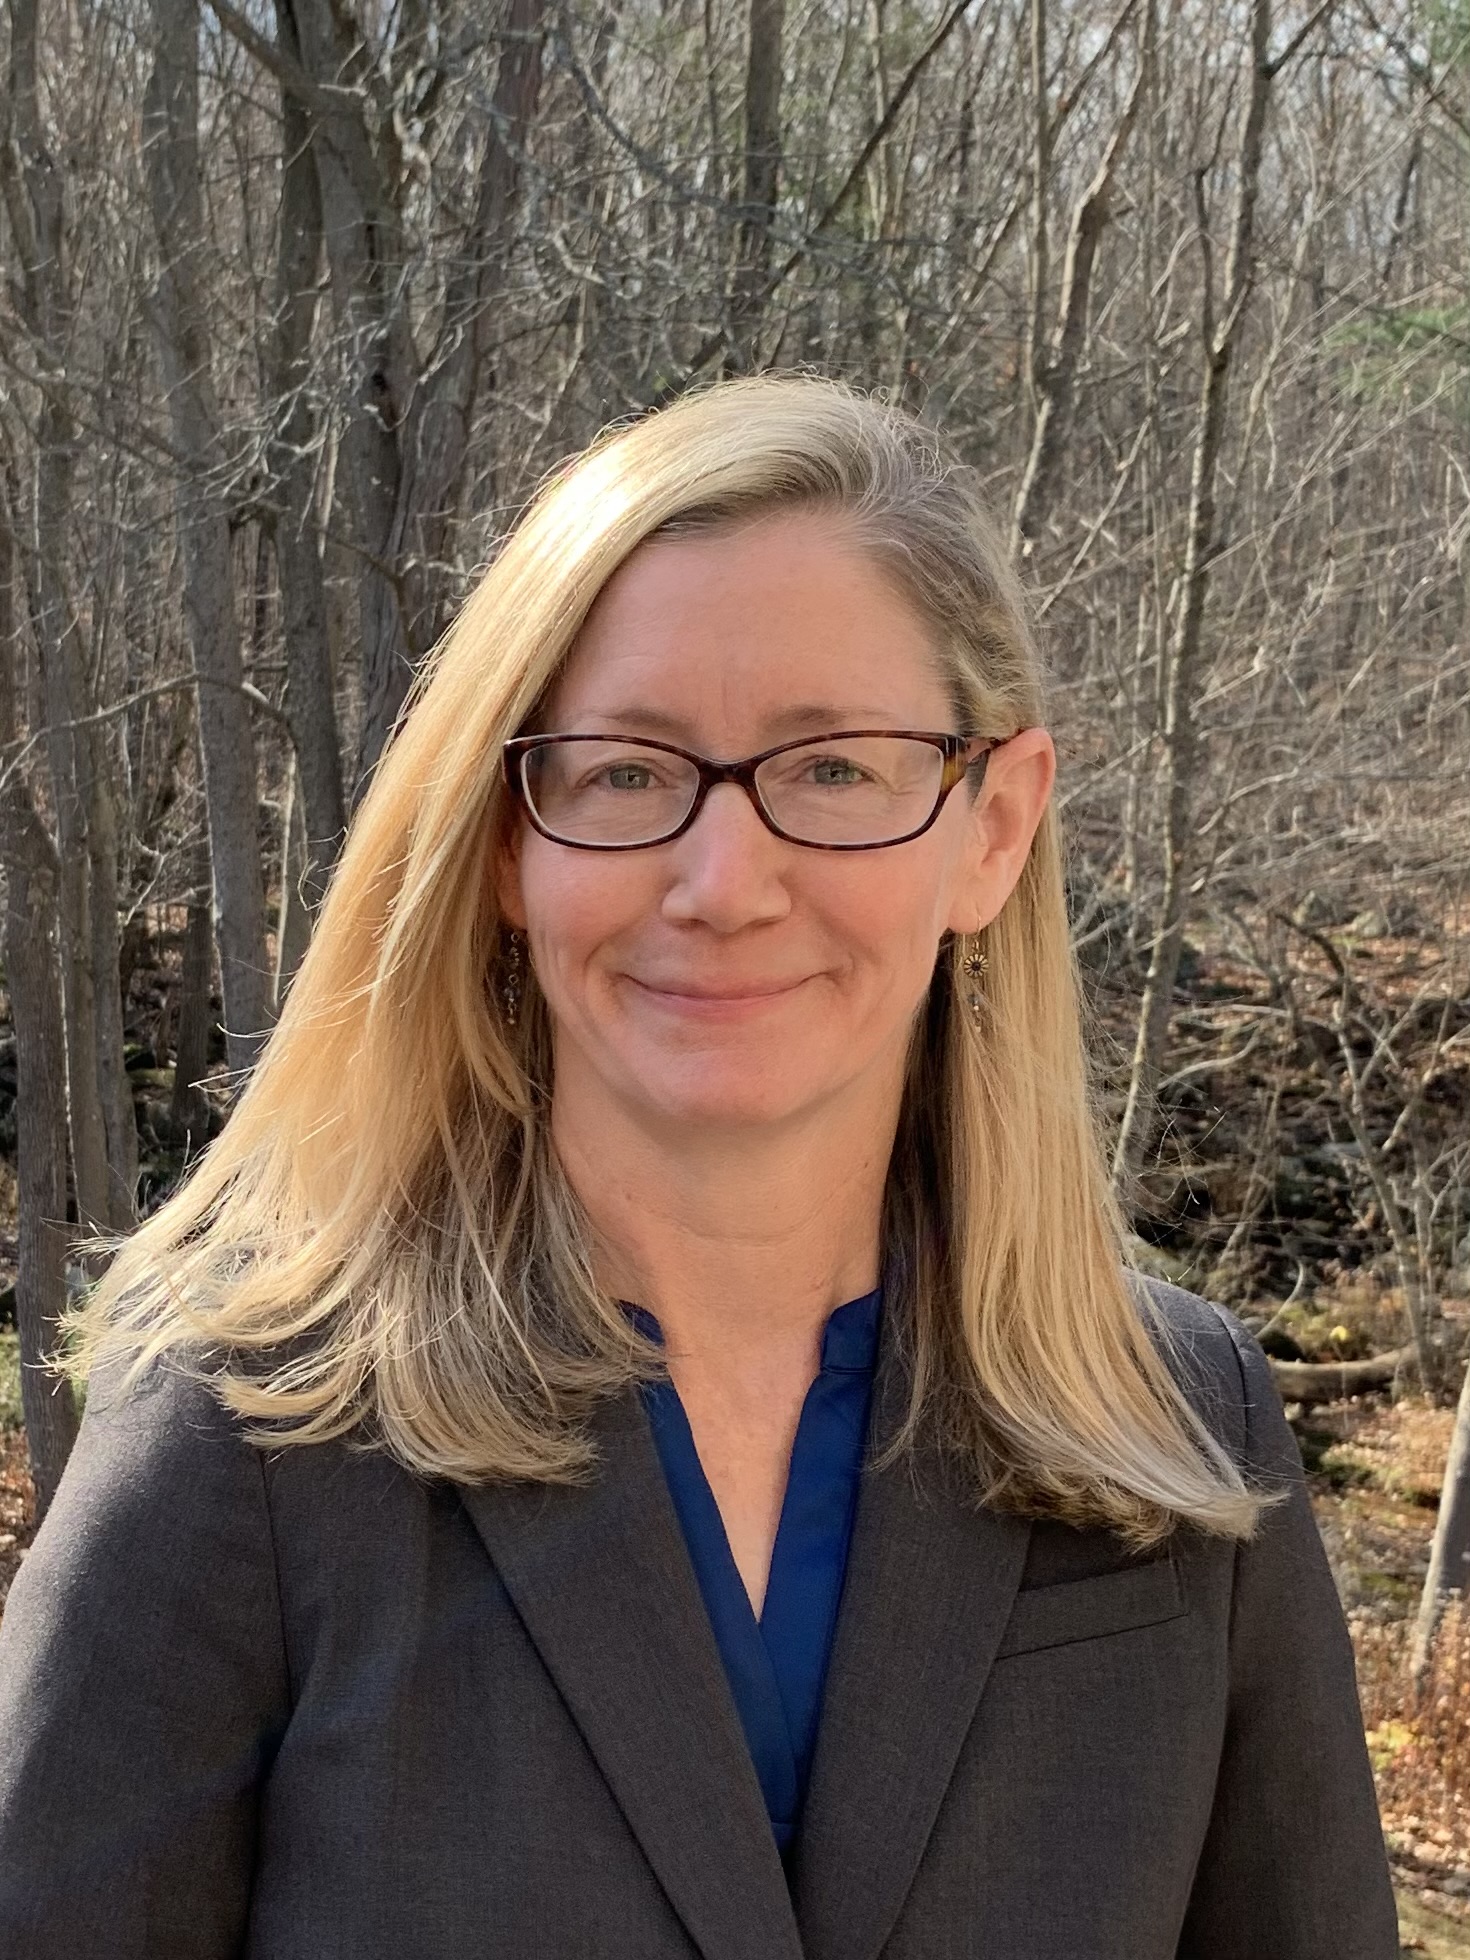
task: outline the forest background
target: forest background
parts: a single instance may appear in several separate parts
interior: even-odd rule
[[[1455,1595],[1470,1547],[1470,1399],[1455,1418],[1470,1342],[1470,681],[1465,585],[1470,537],[1470,2],[1457,0],[537,0],[9,0],[0,31],[0,825],[7,1036],[0,1045],[0,1258],[0,1588],[44,1509],[76,1430],[75,1400],[31,1363],[52,1347],[79,1231],[126,1227],[219,1128],[300,961],[342,834],[424,656],[546,470],[602,428],[720,375],[779,365],[843,376],[920,410],[982,474],[1033,592],[1051,667],[1075,936],[1092,998],[1099,1075],[1140,1262],[1233,1305],[1264,1337],[1297,1428],[1354,1631],[1375,1764],[1400,1876],[1439,1909],[1426,1952],[1470,1889],[1470,1634]]]

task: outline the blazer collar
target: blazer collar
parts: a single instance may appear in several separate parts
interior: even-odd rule
[[[460,1494],[524,1623],[669,1900],[704,1960],[803,1960],[789,1889],[759,1786],[639,1397],[632,1391],[602,1407],[592,1425],[602,1458],[595,1481],[573,1488],[528,1485],[461,1487]]]
[[[1020,1583],[1031,1528],[1026,1521],[974,1507],[932,1449],[863,1475],[815,1756],[788,1882],[638,1394],[633,1391],[604,1405],[593,1424],[602,1462],[594,1481],[571,1489],[528,1485],[461,1487],[461,1496],[530,1635],[661,1884],[704,1960],[876,1960],[900,1913],[973,1718]],[[884,1316],[870,1430],[876,1442],[889,1437],[906,1403],[908,1380],[890,1315]]]
[[[888,1940],[908,1893],[978,1705],[1019,1587],[1031,1533],[1030,1521],[978,1507],[935,1447],[921,1443],[911,1456],[864,1474],[812,1770],[793,1856],[792,1885],[806,1960],[874,1960]],[[906,1406],[910,1379],[886,1315],[869,1433],[878,1445],[892,1436]]]

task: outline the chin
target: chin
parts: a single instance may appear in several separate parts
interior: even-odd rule
[[[747,1069],[708,1068],[692,1071],[651,1072],[643,1078],[643,1095],[664,1122],[685,1125],[702,1125],[714,1128],[753,1128],[779,1124],[793,1118],[819,1097],[800,1081],[795,1071],[774,1071],[762,1080]]]

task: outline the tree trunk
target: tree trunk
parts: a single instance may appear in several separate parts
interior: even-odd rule
[[[744,182],[730,302],[730,344],[725,364],[727,373],[743,372],[754,366],[771,251],[771,238],[777,202],[782,150],[780,111],[783,70],[784,0],[750,0],[745,88]]]
[[[288,771],[281,841],[281,885],[277,919],[274,991],[277,1013],[281,1009],[291,981],[309,946],[313,918],[306,892],[309,867],[308,843],[305,833],[297,763],[294,758]]]
[[[1135,82],[1094,177],[1073,211],[1064,262],[1057,324],[1049,354],[1037,361],[1033,382],[1037,402],[1031,449],[1016,499],[1013,516],[1012,553],[1028,550],[1044,529],[1057,488],[1071,428],[1077,373],[1085,342],[1093,272],[1102,237],[1110,218],[1114,181],[1152,74],[1155,11],[1151,0],[1146,0],[1145,22]],[[1038,220],[1044,237],[1045,211],[1042,203]],[[1037,0],[1037,15],[1044,21],[1043,0]]]
[[[409,639],[419,656],[434,644],[450,623],[455,582],[452,547],[462,517],[465,476],[476,407],[488,383],[494,382],[492,330],[497,321],[496,301],[507,274],[522,177],[522,159],[540,99],[546,0],[508,0],[494,91],[486,124],[473,219],[446,285],[440,340],[446,350],[432,373],[421,380],[406,431],[404,534],[410,545],[403,579],[409,614]]]
[[[338,326],[345,339],[354,375],[354,396],[342,440],[360,555],[358,606],[363,709],[353,798],[362,795],[411,685],[415,651],[409,640],[398,579],[403,543],[401,511],[403,421],[418,378],[410,329],[399,295],[403,250],[398,216],[365,117],[372,57],[347,8],[325,0],[278,0],[278,12],[288,12],[303,71],[317,87],[312,145]]]
[[[446,625],[454,572],[446,556],[460,497],[476,396],[486,364],[491,297],[505,262],[521,156],[540,92],[545,0],[508,0],[496,84],[486,128],[473,217],[448,269],[433,367],[420,362],[402,295],[403,230],[397,205],[396,137],[367,121],[375,58],[349,7],[326,0],[277,0],[277,71],[307,109],[337,321],[351,354],[356,394],[342,439],[361,560],[359,587],[362,713],[353,799],[361,797],[403,707],[416,665]],[[240,13],[219,9],[233,31],[266,53]]]
[[[102,729],[95,724],[79,732],[84,738],[87,756],[88,817],[87,838],[90,885],[91,968],[96,977],[97,1080],[105,1134],[108,1171],[108,1218],[114,1231],[127,1231],[134,1225],[138,1170],[138,1131],[131,1085],[126,1066],[124,1007],[120,970],[118,824],[111,765]]]
[[[288,676],[287,709],[296,759],[306,846],[300,893],[310,917],[318,910],[338,854],[346,824],[326,598],[318,537],[314,494],[318,420],[311,401],[311,348],[322,233],[320,194],[309,119],[295,93],[281,87],[283,152],[272,363],[274,400],[269,460],[274,497],[269,521],[280,583]],[[278,35],[284,49],[300,59],[288,0],[278,0]]]
[[[173,1079],[170,1117],[173,1130],[185,1139],[184,1152],[186,1159],[204,1147],[208,1131],[208,1110],[203,1092],[198,1086],[207,1071],[211,1018],[213,936],[210,913],[210,878],[207,851],[201,844],[196,854],[194,887],[189,898],[179,980]]]
[[[71,1384],[46,1365],[57,1347],[66,1295],[66,1152],[65,1055],[58,948],[59,863],[55,847],[38,814],[25,772],[12,766],[0,805],[0,842],[6,874],[4,954],[17,1061],[18,1260],[15,1292],[23,1413],[39,1523],[53,1497],[77,1433],[77,1411]],[[0,507],[0,748],[8,752],[17,735],[15,664],[18,649],[14,602],[15,556],[7,511]]]
[[[106,930],[105,919],[94,928],[93,869],[100,857],[90,843],[88,817],[97,783],[93,770],[95,752],[76,722],[86,713],[85,652],[75,615],[55,579],[51,540],[58,538],[58,515],[68,500],[61,486],[53,415],[43,413],[34,528],[30,543],[32,618],[48,724],[46,741],[58,832],[59,919],[63,985],[66,1095],[73,1161],[77,1220],[83,1232],[106,1231],[113,1222],[105,1099],[101,1090],[103,1045],[97,1025],[110,1006],[106,982],[113,963],[98,968],[97,947]]]
[[[47,745],[59,838],[59,910],[68,1111],[79,1222],[88,1232],[124,1228],[132,1222],[137,1166],[136,1128],[126,1071],[118,956],[117,826],[107,741],[101,729],[84,721],[93,706],[90,664],[80,613],[67,587],[64,559],[71,523],[77,432],[66,375],[73,311],[66,245],[62,173],[44,140],[37,85],[37,0],[14,0],[8,97],[11,142],[0,147],[0,172],[21,262],[17,290],[25,327],[49,376],[36,415],[35,491],[29,498],[25,542],[29,606],[46,704]]]
[[[1164,711],[1164,883],[1140,1010],[1129,1087],[1112,1167],[1115,1185],[1126,1192],[1154,1136],[1155,1108],[1196,866],[1195,801],[1199,764],[1198,696],[1202,689],[1203,621],[1212,559],[1217,548],[1216,486],[1227,411],[1231,369],[1255,272],[1255,213],[1273,68],[1268,55],[1271,27],[1271,0],[1253,0],[1250,21],[1250,84],[1242,111],[1235,201],[1223,307],[1218,316],[1202,172],[1195,177],[1202,255],[1201,335],[1205,352],[1192,472],[1180,609],[1167,654]]]
[[[1428,1567],[1418,1612],[1411,1656],[1411,1672],[1416,1685],[1423,1682],[1431,1666],[1435,1638],[1445,1605],[1451,1596],[1464,1597],[1470,1587],[1470,1368],[1466,1372],[1461,1389]]]
[[[1029,61],[1031,125],[1031,160],[1030,181],[1031,225],[1027,272],[1027,304],[1024,378],[1032,400],[1039,403],[1039,386],[1045,361],[1044,320],[1050,262],[1049,201],[1051,189],[1052,114],[1048,82],[1048,0],[1029,0]]]
[[[152,0],[158,47],[145,98],[144,120],[150,199],[161,261],[154,313],[176,449],[185,462],[177,487],[177,510],[183,546],[186,612],[198,683],[198,717],[210,836],[215,930],[219,949],[227,1044],[232,1070],[247,1070],[267,1037],[273,1016],[257,817],[255,749],[243,673],[227,518],[208,472],[219,482],[226,473],[209,365],[210,337],[199,288],[198,266],[203,227],[198,134],[198,0]]]

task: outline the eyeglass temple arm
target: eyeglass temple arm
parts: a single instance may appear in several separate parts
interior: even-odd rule
[[[983,782],[983,767],[992,751],[1001,745],[1005,738],[991,737],[964,737],[952,754],[946,758],[941,784],[941,794],[949,792],[974,766],[981,765],[981,778]]]

